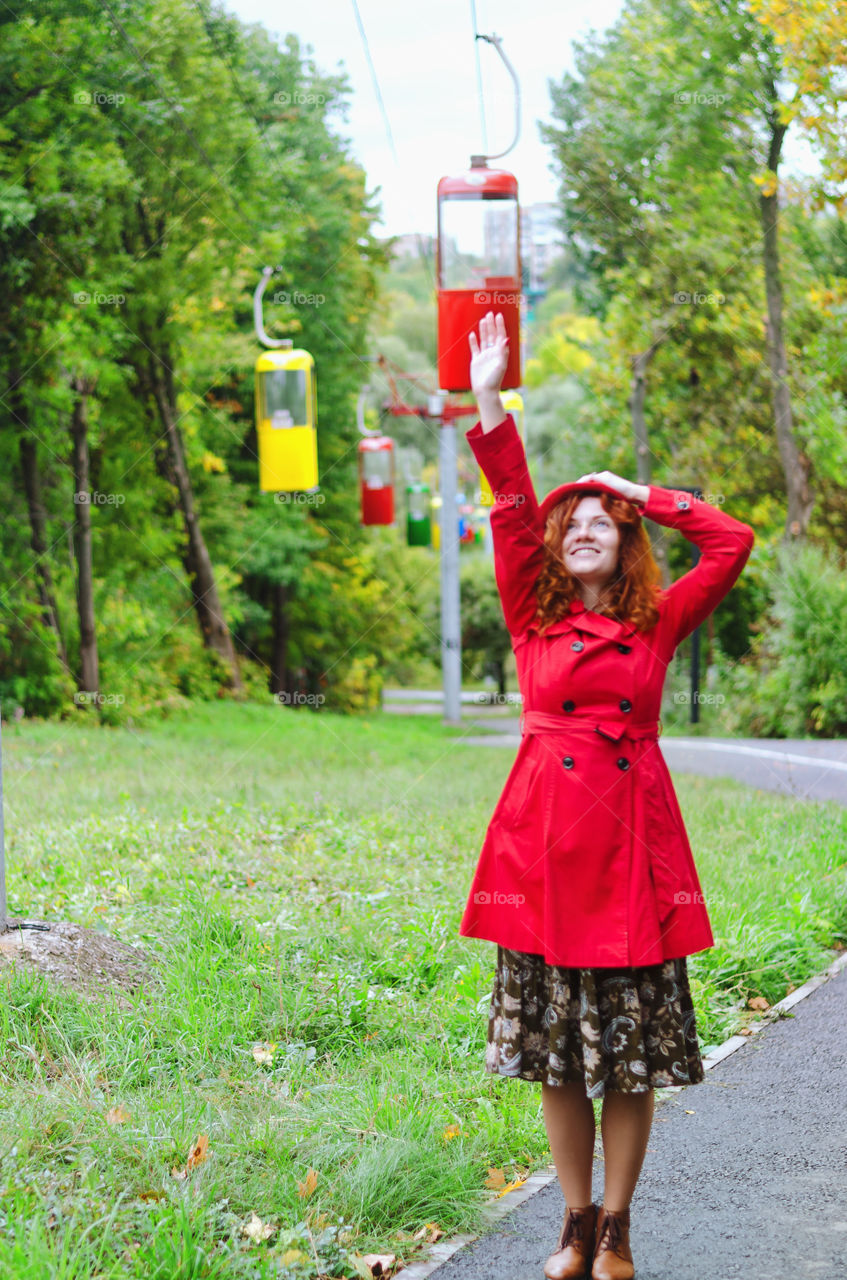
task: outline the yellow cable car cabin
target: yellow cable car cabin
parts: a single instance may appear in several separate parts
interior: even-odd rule
[[[255,368],[256,388],[256,420],[259,455],[259,482],[261,492],[313,491],[318,487],[316,390],[313,358],[307,351],[293,348],[265,352],[258,357]]]

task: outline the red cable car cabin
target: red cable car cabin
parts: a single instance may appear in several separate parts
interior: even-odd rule
[[[461,175],[441,178],[438,185],[438,375],[440,388],[449,391],[470,391],[468,335],[489,310],[504,316],[509,343],[509,362],[501,385],[504,390],[521,386],[520,351],[520,319],[521,283],[518,189],[516,178],[508,171],[488,169],[482,157],[472,157],[470,170]]]
[[[359,442],[358,450],[361,505],[361,522],[363,526],[378,525],[390,525],[394,523],[394,443],[391,438],[384,436],[363,437]]]

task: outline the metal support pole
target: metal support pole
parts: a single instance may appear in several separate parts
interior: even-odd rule
[[[455,421],[442,418],[440,427],[439,462],[441,507],[440,524],[441,602],[441,649],[444,709],[444,723],[461,724],[461,644],[457,483],[457,450]]]

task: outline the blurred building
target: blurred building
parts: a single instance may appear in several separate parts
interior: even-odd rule
[[[541,202],[521,207],[521,253],[524,277],[524,290],[529,298],[536,298],[546,293],[550,268],[553,261],[564,253],[563,235],[557,224],[559,205],[554,202]]]

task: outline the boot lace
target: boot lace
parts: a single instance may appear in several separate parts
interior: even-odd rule
[[[601,1245],[605,1248],[616,1253],[621,1257],[625,1257],[625,1236],[623,1224],[617,1216],[607,1211],[599,1239],[597,1243],[598,1251]]]
[[[584,1242],[586,1234],[588,1211],[568,1210],[567,1218],[562,1231],[559,1246],[560,1251],[575,1241]]]

